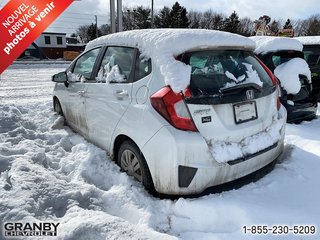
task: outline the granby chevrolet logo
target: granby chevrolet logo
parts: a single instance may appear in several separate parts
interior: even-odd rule
[[[25,222],[27,223],[17,222],[8,222],[4,224],[4,236],[7,237],[13,237],[34,236],[57,236],[57,229],[60,223],[49,222],[31,223]]]

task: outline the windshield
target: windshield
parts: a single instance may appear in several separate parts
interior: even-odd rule
[[[191,66],[192,70],[191,72],[190,89],[193,95],[193,96],[208,95],[213,95],[221,93],[225,89],[237,86],[250,84],[252,85],[256,85],[261,88],[272,86],[272,80],[251,52],[236,50],[205,50],[203,51],[188,52],[180,56],[181,61]]]

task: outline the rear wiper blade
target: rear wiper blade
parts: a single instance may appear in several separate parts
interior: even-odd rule
[[[261,92],[263,88],[259,85],[255,83],[247,83],[243,84],[240,84],[230,87],[223,88],[219,90],[221,94],[222,93],[232,92],[232,91],[244,89],[251,88],[255,89]]]

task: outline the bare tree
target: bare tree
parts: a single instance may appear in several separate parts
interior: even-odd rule
[[[311,16],[308,20],[308,24],[307,35],[310,36],[316,36],[320,35],[320,14],[315,15]]]
[[[202,14],[199,24],[200,24],[200,28],[217,30],[221,30],[223,26],[224,21],[226,17],[223,14],[214,12],[213,13],[212,9],[209,9]]]
[[[91,25],[83,25],[79,27],[78,28],[76,31],[76,35],[79,36],[80,39],[82,43],[86,43],[89,42],[88,30],[90,26]]]
[[[275,35],[278,33],[281,28],[281,23],[277,20],[273,20],[269,26],[271,33]]]
[[[189,27],[192,28],[200,28],[200,21],[202,17],[202,13],[197,11],[191,10],[188,14],[188,18],[190,22]]]
[[[246,17],[245,18],[241,18],[240,20],[239,27],[239,31],[238,33],[245,36],[252,36],[254,33],[254,24],[252,20],[250,18]]]

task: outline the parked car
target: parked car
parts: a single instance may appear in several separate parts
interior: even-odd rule
[[[282,152],[286,118],[286,111],[280,103],[277,83],[272,73],[260,63],[253,54],[254,42],[242,36],[216,31],[205,30],[156,29],[128,31],[104,36],[89,43],[84,53],[74,60],[66,71],[54,75],[52,80],[56,82],[53,94],[54,110],[64,117],[68,125],[87,139],[104,149],[118,163],[122,170],[133,176],[151,191],[167,194],[180,195],[199,193],[210,187],[234,180],[254,172],[275,161]]]
[[[311,72],[306,61],[304,60],[304,56],[302,51],[303,45],[298,41],[292,38],[280,37],[261,36],[257,37],[249,37],[256,42],[256,46],[255,53],[259,58],[276,76],[279,80],[281,87],[281,102],[287,110],[287,119],[288,123],[299,123],[305,120],[311,120],[316,117],[317,107],[317,99],[312,89],[311,76]]]
[[[305,59],[309,65],[312,75],[312,82],[313,92],[319,103],[320,99],[320,36],[307,36],[303,37],[297,37],[296,39],[302,43],[303,45],[303,50]]]

